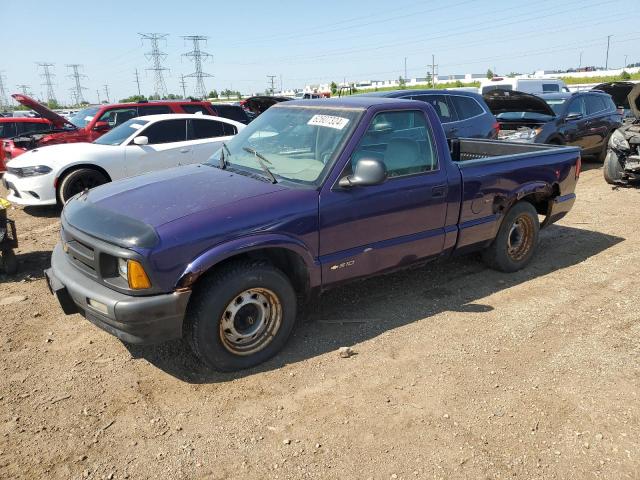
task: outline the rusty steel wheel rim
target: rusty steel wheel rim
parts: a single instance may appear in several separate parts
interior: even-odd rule
[[[219,333],[223,346],[232,354],[244,356],[254,354],[267,347],[279,331],[282,323],[282,305],[277,295],[269,289],[261,288],[252,288],[235,295],[225,308],[219,322]]]
[[[519,261],[526,257],[533,245],[534,231],[534,222],[528,215],[522,215],[517,217],[511,226],[507,240],[507,252],[510,258],[514,261]]]

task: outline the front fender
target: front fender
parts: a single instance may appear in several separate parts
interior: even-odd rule
[[[217,245],[206,251],[191,261],[185,270],[180,276],[176,286],[177,290],[193,284],[199,277],[217,264],[231,257],[262,249],[281,248],[294,252],[302,258],[309,274],[309,286],[312,288],[321,286],[321,271],[319,262],[313,256],[304,242],[291,236],[280,234],[267,233],[247,236],[234,239]]]

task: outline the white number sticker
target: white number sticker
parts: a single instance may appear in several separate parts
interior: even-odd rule
[[[143,127],[144,125],[133,123],[134,124],[130,124],[130,127],[137,130]]]
[[[350,119],[341,117],[328,115],[315,115],[306,123],[309,125],[313,125],[327,127],[342,130],[348,123]]]

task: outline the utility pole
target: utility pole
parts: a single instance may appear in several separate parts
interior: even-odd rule
[[[579,67],[578,67],[580,70],[582,63],[583,51],[580,52],[579,61]]]
[[[432,87],[435,87],[436,77],[436,69],[437,65],[435,63],[435,55],[432,55],[432,61],[430,75],[430,82]]]
[[[274,96],[274,79],[277,77],[274,75],[267,75],[267,77],[270,81],[271,89],[270,87],[271,95],[272,96]]]
[[[283,85],[282,74],[280,74],[280,91],[281,95],[284,90]]]
[[[185,77],[183,73],[181,76],[181,80],[180,84],[182,88],[183,94],[183,98],[187,99],[186,92],[186,86]]]
[[[135,70],[135,81],[137,85],[138,96],[141,96],[141,92],[140,87],[139,77],[137,67]]]
[[[154,94],[159,98],[167,97],[167,90],[163,72],[170,70],[167,68],[162,66],[162,61],[166,58],[167,54],[160,51],[159,45],[159,41],[167,38],[168,34],[152,33],[139,33],[143,41],[148,40],[151,45],[151,51],[146,54],[145,55],[147,59],[152,61],[153,67],[146,69],[154,72]]]
[[[624,56],[625,60],[624,59],[624,64],[623,68],[626,68],[627,66],[627,61],[628,55],[625,54]],[[0,86],[1,84],[1,79],[0,81]]]
[[[20,84],[16,86],[21,91],[23,95],[31,96],[32,95],[29,90],[30,90],[30,86],[25,84]]]
[[[193,60],[196,71],[186,76],[196,78],[195,94],[196,98],[203,99],[207,97],[207,92],[204,83],[204,77],[212,77],[212,75],[202,71],[202,66],[203,60],[206,61],[213,56],[207,52],[203,52],[200,48],[200,42],[206,42],[208,38],[207,36],[192,35],[194,36],[183,36],[184,41],[191,41],[194,49],[182,55],[188,57],[189,57]]]
[[[72,94],[76,101],[75,105],[85,102],[82,91],[87,89],[81,85],[81,78],[84,77],[86,78],[86,75],[80,74],[78,69],[83,66],[79,64],[69,64],[65,66],[72,69],[73,73],[67,77],[73,78],[75,82],[75,87],[71,89]]]
[[[610,39],[612,35],[608,35],[607,38],[607,48],[606,55],[605,70],[608,70],[609,49],[610,47]]]
[[[108,103],[110,103],[109,91],[108,84],[104,84],[104,91],[106,96],[107,102]]]
[[[407,79],[407,57],[404,57],[404,77],[403,77],[406,82]]]
[[[0,111],[9,107],[9,102],[7,98],[4,85],[4,80],[5,82],[6,78],[2,73],[2,71],[0,71]]]
[[[48,103],[57,103],[54,92],[53,87],[53,80],[52,80],[55,75],[50,71],[50,67],[55,65],[51,63],[40,62],[36,64],[43,69],[43,73],[40,75],[46,80],[42,85],[47,87],[47,99]]]

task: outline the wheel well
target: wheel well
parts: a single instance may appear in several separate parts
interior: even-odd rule
[[[81,169],[91,169],[99,172],[103,174],[107,179],[110,183],[112,181],[110,176],[105,169],[99,166],[92,164],[78,164],[69,167],[62,171],[58,176],[56,182],[56,191],[58,191],[63,179],[72,172]]]
[[[550,204],[554,199],[560,195],[560,190],[558,184],[553,184],[550,194],[546,192],[542,192],[530,194],[522,198],[521,201],[525,201],[533,205],[539,215],[547,216],[549,214]]]
[[[198,278],[193,286],[195,288],[202,279],[220,267],[239,260],[263,260],[269,262],[284,273],[289,279],[294,289],[299,297],[303,298],[308,296],[310,289],[310,281],[308,269],[302,257],[293,251],[286,248],[264,248],[250,251],[230,257],[214,265],[206,272]]]

